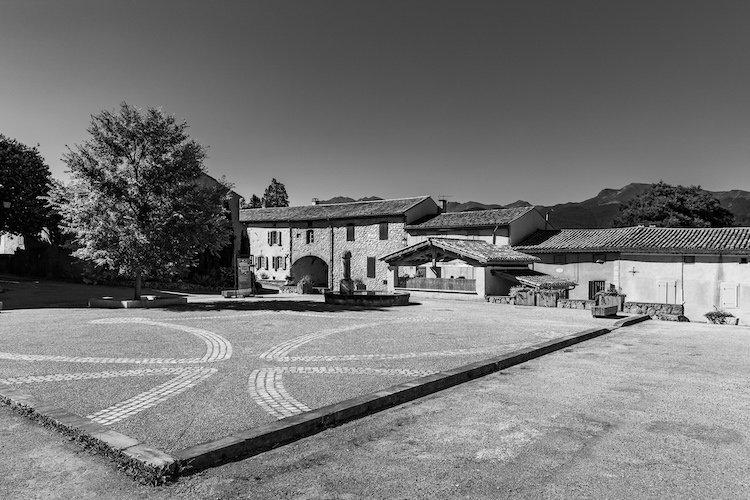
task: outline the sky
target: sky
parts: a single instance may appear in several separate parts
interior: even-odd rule
[[[67,180],[62,157],[68,147],[86,141],[91,115],[118,108],[123,101],[141,108],[156,107],[188,123],[190,136],[208,148],[207,173],[228,179],[242,197],[261,196],[273,177],[285,184],[292,206],[337,196],[390,198],[447,195],[450,201],[508,204],[520,199],[542,205],[588,199],[604,188],[619,188],[633,182],[699,185],[710,190],[750,189],[750,3],[746,0],[509,0],[475,1],[356,0],[242,1],[0,0],[0,133],[39,149],[56,179]]]

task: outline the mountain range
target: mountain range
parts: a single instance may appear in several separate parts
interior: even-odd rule
[[[612,227],[613,220],[618,213],[622,204],[626,203],[643,193],[651,184],[641,183],[632,183],[620,189],[604,189],[595,196],[580,202],[569,202],[549,206],[539,205],[535,207],[543,214],[549,213],[549,220],[552,226],[559,229],[568,228],[605,228]],[[735,224],[739,226],[750,226],[750,192],[741,190],[729,191],[706,191],[735,215]],[[487,204],[475,201],[463,202],[447,202],[447,212],[455,212],[504,208],[533,205],[525,201],[519,200],[508,205],[494,204]],[[358,201],[366,201],[383,199],[375,196],[355,200],[351,198],[339,196],[320,203],[338,203]]]

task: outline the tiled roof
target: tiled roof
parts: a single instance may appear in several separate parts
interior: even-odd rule
[[[244,209],[240,211],[240,221],[253,223],[324,220],[331,219],[343,219],[365,217],[376,217],[402,215],[418,204],[431,197],[423,195],[422,197],[354,202],[335,204],[324,204],[288,207]]]
[[[519,251],[533,253],[582,252],[603,252],[607,251],[620,252],[675,253],[732,253],[745,254],[750,253],[750,227],[702,228],[669,228],[636,226],[634,227],[603,229],[574,229],[537,231],[514,248]]]
[[[538,271],[525,269],[509,269],[505,270],[492,271],[493,273],[508,277],[526,285],[541,289],[567,289],[578,284],[574,281],[542,273]]]
[[[501,226],[506,225],[528,212],[534,209],[533,207],[518,207],[512,208],[459,212],[453,212],[443,213],[435,217],[421,223],[407,226],[411,229],[427,229],[456,228],[494,226]]]
[[[443,250],[469,260],[475,261],[481,264],[524,263],[536,262],[540,260],[536,257],[519,252],[506,245],[500,246],[491,244],[483,240],[476,240],[441,238],[429,238],[424,241],[384,256],[379,259],[388,262],[393,262],[431,247]]]

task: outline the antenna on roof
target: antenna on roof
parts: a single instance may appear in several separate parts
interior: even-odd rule
[[[448,198],[452,197],[452,195],[439,194],[438,197],[438,201],[440,201],[442,206],[441,207],[441,213],[446,213],[447,211],[447,206]]]

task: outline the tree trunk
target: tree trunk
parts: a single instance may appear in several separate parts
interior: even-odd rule
[[[134,300],[140,300],[141,298],[141,291],[142,281],[141,270],[137,269],[135,273],[135,281]]]

